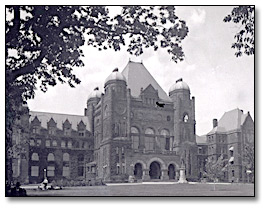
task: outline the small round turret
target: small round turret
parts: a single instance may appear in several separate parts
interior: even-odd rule
[[[177,90],[186,90],[190,91],[190,89],[188,85],[186,85],[188,84],[184,82],[182,78],[181,78],[177,80],[175,84],[170,87],[169,92],[169,93],[174,91]]]
[[[111,74],[106,78],[105,82],[105,86],[111,81],[119,80],[120,81],[125,81],[126,83],[126,79],[125,77],[122,73],[118,72],[118,68],[115,68]]]
[[[97,98],[101,98],[102,93],[97,86],[94,90],[94,91],[91,92],[87,99],[87,100]]]

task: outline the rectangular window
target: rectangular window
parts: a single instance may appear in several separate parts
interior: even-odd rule
[[[116,172],[117,176],[120,172],[120,165],[121,164],[117,163]]]
[[[68,166],[64,166],[63,169],[63,176],[65,177],[69,177],[70,173],[69,168]]]
[[[48,147],[50,147],[50,140],[46,140],[45,146]]]
[[[55,176],[55,167],[53,166],[48,166],[47,169],[47,175],[48,177],[52,177]]]
[[[78,169],[78,176],[84,176],[84,167],[83,166],[79,166]]]
[[[133,148],[134,149],[138,149],[139,147],[139,136],[135,135],[132,135],[131,137]]]
[[[155,137],[154,139],[154,137],[150,137],[146,136],[145,139],[145,149],[148,150],[154,150]]]
[[[40,146],[41,144],[41,139],[37,139],[37,146]]]
[[[52,144],[55,148],[57,145],[57,141],[55,139],[52,143]]]
[[[166,138],[165,141],[165,150],[170,150],[170,138]]]
[[[35,177],[39,176],[39,166],[31,166],[31,176],[35,176]]]
[[[91,169],[91,173],[93,173],[94,174],[96,170],[94,165],[93,167],[92,165]]]
[[[35,146],[35,142],[32,138],[30,141],[30,146]]]
[[[72,142],[70,140],[68,143],[68,148],[72,148]]]
[[[85,135],[85,133],[83,132],[79,132],[79,136],[82,137],[86,136]]]

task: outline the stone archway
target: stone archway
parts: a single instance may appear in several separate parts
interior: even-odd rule
[[[173,164],[170,164],[168,167],[168,175],[170,180],[175,179],[176,174],[175,167]]]
[[[142,179],[143,173],[142,164],[140,163],[136,163],[134,167],[134,175],[136,179]]]
[[[150,165],[149,173],[150,179],[161,179],[161,169],[160,165],[157,161],[153,161]]]

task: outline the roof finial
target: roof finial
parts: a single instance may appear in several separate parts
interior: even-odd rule
[[[116,68],[112,71],[114,72],[118,72],[118,68]]]
[[[181,78],[177,80],[176,79],[176,83],[183,81],[183,79]]]

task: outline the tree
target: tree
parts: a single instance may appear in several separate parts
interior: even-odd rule
[[[254,162],[255,158],[254,143],[254,135],[247,135],[246,137],[246,141],[243,145],[243,149],[244,149],[243,153],[242,162],[245,172],[246,173],[248,178],[248,182],[253,182],[254,180],[255,160]]]
[[[86,7],[72,6],[7,6],[6,37],[6,70],[8,82],[13,82],[21,84],[27,81],[27,84],[31,85],[29,89],[24,90],[24,99],[32,98],[34,94],[34,89],[38,79],[41,80],[41,90],[46,91],[49,85],[54,86],[58,81],[62,83],[67,81],[71,87],[81,82],[72,72],[74,67],[80,67],[84,65],[82,60],[83,52],[80,48],[85,42],[101,51],[110,48],[119,51],[127,43],[129,53],[137,56],[143,54],[143,49],[151,47],[156,51],[159,47],[167,49],[168,53],[172,56],[172,60],[176,62],[183,60],[184,54],[182,50],[181,41],[187,36],[188,30],[185,21],[179,19],[175,14],[175,8],[171,6],[153,7],[146,8],[138,6],[130,6],[122,7],[122,12],[111,19],[108,8],[101,6],[90,6]]]
[[[232,44],[232,48],[236,49],[236,50],[235,54],[237,58],[243,55],[243,53],[249,56],[250,55],[254,55],[255,51],[254,45],[255,43],[254,35],[255,35],[254,21],[255,7],[253,6],[239,6],[233,8],[232,12],[223,19],[224,22],[232,22],[238,25],[239,25],[239,29],[237,33],[235,34],[234,39],[237,41]]]
[[[148,7],[134,6],[124,6],[119,14],[111,18],[108,7],[103,6],[6,6],[6,44],[5,48],[6,64],[6,148],[11,148],[12,127],[17,119],[22,115],[19,109],[21,105],[29,99],[34,98],[37,83],[40,82],[40,89],[45,92],[49,86],[55,86],[58,82],[63,83],[67,83],[72,87],[81,82],[73,72],[74,67],[80,67],[84,66],[83,59],[84,55],[81,48],[85,43],[101,51],[109,48],[118,51],[124,46],[128,46],[127,50],[129,53],[137,56],[142,54],[144,49],[151,48],[155,51],[161,48],[166,49],[174,62],[182,61],[184,57],[184,53],[182,49],[181,42],[188,34],[188,28],[185,22],[177,17],[173,6]]]
[[[211,159],[211,157],[208,157],[205,167],[205,169],[204,176],[208,178],[210,180],[214,182],[214,190],[216,189],[215,187],[215,183],[219,180],[217,179],[222,179],[224,175],[224,172],[226,172],[228,164],[228,159],[225,159],[223,155],[220,155],[217,160]]]

